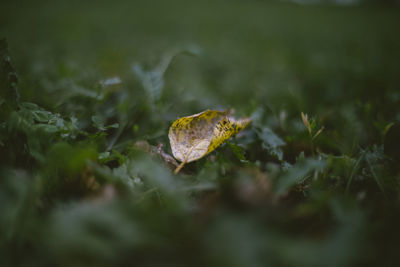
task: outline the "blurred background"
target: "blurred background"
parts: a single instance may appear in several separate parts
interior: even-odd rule
[[[388,131],[400,120],[400,2],[395,0],[310,0],[276,1],[259,0],[147,1],[15,1],[0,2],[0,38],[5,38],[9,45],[2,45],[2,61],[11,62],[19,81],[10,81],[10,70],[2,63],[3,90],[18,90],[19,97],[2,94],[0,145],[0,250],[3,266],[366,266],[396,266],[400,216],[399,205],[399,171],[394,154],[386,147],[398,147],[398,130],[384,146]],[[206,158],[187,166],[179,176],[174,176],[159,154],[160,146],[169,154],[168,128],[175,119],[210,109],[222,109],[234,108],[236,116],[247,116],[253,119],[252,127]],[[301,112],[308,115],[310,130],[301,118]]]

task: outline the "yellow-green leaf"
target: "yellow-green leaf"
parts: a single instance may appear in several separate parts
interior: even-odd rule
[[[249,124],[251,120],[247,118],[237,120],[230,116],[231,110],[224,111],[206,110],[206,111],[190,116],[180,118],[173,123],[169,130],[169,138],[173,155],[178,161],[182,162],[181,166],[177,168],[176,172],[178,172],[185,163],[191,162],[197,160],[210,153],[233,135],[237,134]]]

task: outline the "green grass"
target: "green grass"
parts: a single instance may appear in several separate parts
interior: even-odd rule
[[[1,266],[357,266],[396,266],[400,219],[399,204],[398,130],[400,95],[400,45],[398,8],[382,5],[341,6],[324,4],[302,5],[273,1],[172,1],[125,1],[115,2],[9,1],[1,4],[0,37],[7,39],[8,48],[1,42],[0,97],[0,250]],[[175,119],[210,109],[234,108],[237,116],[250,116],[253,120],[252,126],[203,159],[189,164],[177,176],[159,153],[161,143],[165,152],[171,155],[167,131]],[[312,130],[311,135],[302,121],[301,112],[308,114]],[[322,126],[324,131],[312,138]],[[14,79],[12,66],[19,81]]]

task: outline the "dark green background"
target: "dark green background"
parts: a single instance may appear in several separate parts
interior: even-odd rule
[[[399,8],[396,1],[367,1],[354,5],[338,5],[328,1],[312,4],[298,4],[282,1],[161,1],[3,1],[0,5],[0,37],[7,39],[10,58],[18,76],[19,101],[13,94],[2,94],[0,140],[0,218],[0,253],[4,266],[239,266],[396,266],[399,235],[399,170],[394,153],[399,134],[392,130],[391,139],[384,144],[386,133],[392,124],[400,119],[400,23]],[[160,160],[155,146],[161,143],[169,154],[168,128],[176,118],[211,109],[234,108],[237,116],[250,116],[254,121],[250,128],[200,161],[187,165],[177,177]],[[312,141],[301,119],[301,112],[307,113],[313,124],[313,135],[323,126],[323,132]],[[2,92],[12,92],[8,73],[2,64]],[[136,147],[138,142],[147,141],[153,158]],[[117,76],[122,83],[102,87],[101,81]],[[157,66],[171,56],[171,61],[164,74],[157,71]],[[134,70],[142,69],[145,73],[141,78]]]

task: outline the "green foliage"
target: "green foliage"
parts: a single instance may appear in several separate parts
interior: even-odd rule
[[[80,2],[5,1],[0,23],[0,47],[0,266],[397,266],[400,216],[399,119],[400,92],[399,81],[400,36],[393,31],[400,26],[397,8],[377,4],[334,5],[338,1],[321,1],[317,4],[300,5],[290,1],[194,1],[163,1]],[[209,109],[223,110],[234,108],[237,117],[250,117],[253,124],[206,157],[186,165],[177,176],[172,172],[178,164],[172,155],[168,139],[168,129],[177,118]]]
[[[298,160],[295,165],[289,166],[286,170],[282,172],[281,176],[278,179],[276,186],[276,193],[279,195],[285,192],[292,186],[298,183],[304,182],[304,180],[312,176],[314,179],[318,179],[318,174],[322,172],[325,165],[324,161],[312,159],[302,159]],[[309,174],[312,172],[313,176]]]
[[[260,130],[256,131],[259,137],[262,141],[262,147],[267,150],[270,154],[280,160],[284,159],[283,158],[283,153],[281,149],[281,147],[285,145],[285,142],[270,129],[266,127],[264,127]]]
[[[230,147],[235,155],[239,160],[243,162],[247,162],[246,159],[244,152],[244,149],[238,145],[227,141],[228,146]]]
[[[0,39],[0,88],[2,89],[0,92],[0,119],[3,120],[8,116],[9,112],[16,108],[19,100],[19,93],[17,87],[18,79],[15,71],[11,63],[8,49],[8,45],[6,39]]]

